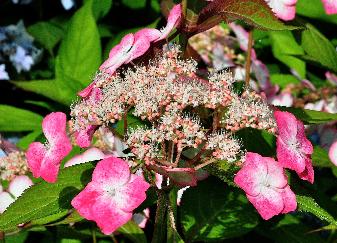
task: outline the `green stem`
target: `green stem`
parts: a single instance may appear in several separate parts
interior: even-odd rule
[[[186,50],[188,42],[188,37],[186,33],[181,33],[179,36],[179,43],[181,47],[182,53],[183,58],[185,55]],[[185,28],[186,21],[187,7],[187,0],[182,0],[181,5],[182,3],[182,11],[183,19],[181,27],[181,30],[184,30]]]
[[[166,192],[163,190],[158,190],[158,197],[156,214],[155,219],[155,223],[153,237],[151,242],[154,243],[159,243],[166,242],[166,216],[168,203],[167,200]]]
[[[250,30],[249,33],[248,48],[247,53],[247,57],[245,71],[245,80],[246,88],[248,88],[249,87],[250,77],[251,62],[252,56],[253,37],[253,30]]]

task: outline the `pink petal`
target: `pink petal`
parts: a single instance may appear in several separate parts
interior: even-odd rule
[[[80,164],[92,161],[101,160],[105,158],[106,156],[100,149],[96,148],[91,148],[79,155],[74,156],[74,157],[67,162],[66,163],[64,166],[65,167],[74,166],[72,165]]]
[[[331,145],[331,146],[329,150],[329,156],[330,160],[334,163],[333,164],[337,166],[337,141],[335,142]]]
[[[286,213],[290,212],[295,211],[297,207],[296,196],[292,190],[291,190],[289,185],[283,189],[281,193],[282,193],[283,203],[284,201],[284,207],[282,213]]]
[[[8,207],[9,205],[15,201],[10,195],[9,193],[5,192],[1,192],[0,195],[0,214],[4,212]]]
[[[96,183],[102,183],[100,184],[106,183],[118,185],[123,185],[129,181],[130,175],[129,164],[128,166],[127,162],[121,159],[113,157],[109,157],[102,160],[97,164],[93,173],[92,180]]]
[[[261,192],[259,187],[261,179],[265,178],[268,172],[268,168],[266,163],[262,156],[258,154],[249,152],[246,155],[245,162],[243,167],[236,175],[234,179],[235,184],[236,184],[248,194],[248,195],[255,196],[259,195]]]
[[[132,217],[132,213],[128,212],[125,212],[121,210],[107,200],[102,199],[104,198],[99,198],[94,205],[92,209],[95,213],[94,214],[94,220],[104,234],[108,235],[112,233],[120,227],[129,221]]]
[[[266,1],[275,13],[278,18],[288,21],[291,20],[295,18],[296,10],[296,6],[297,0],[266,0]]]
[[[84,148],[86,148],[90,146],[91,145],[91,141],[94,134],[97,128],[97,126],[93,125],[88,125],[86,128],[86,129],[75,132],[75,137],[76,143],[79,147]]]
[[[263,219],[267,220],[271,218],[276,215],[280,214],[283,211],[284,207],[284,203],[282,198],[282,194],[281,194],[277,192],[272,189],[265,188],[263,192],[259,195],[255,197],[247,194],[247,196],[248,200],[252,203],[259,213]]]
[[[274,113],[276,120],[279,134],[277,140],[277,157],[280,163],[286,168],[293,169],[298,173],[302,173],[306,167],[305,162],[307,155],[312,154],[313,150],[312,144],[310,142],[306,137],[304,131],[304,126],[302,122],[298,121],[294,115],[288,112],[283,112],[277,111]]]
[[[288,184],[287,178],[285,175],[284,170],[278,162],[277,162],[272,158],[266,157],[262,157],[267,166],[268,176],[271,179],[269,180],[268,181],[271,187],[282,189],[285,188]]]
[[[109,58],[101,65],[99,69],[110,74],[112,74],[123,64],[124,64],[127,59],[126,55],[130,50],[132,47],[134,43],[134,35],[131,33],[123,37],[123,38],[120,43],[113,48],[111,50],[109,54]]]
[[[169,14],[166,27],[162,30],[161,31],[161,37],[154,42],[156,42],[165,39],[170,33],[173,29],[180,25],[181,20],[182,16],[182,8],[181,4],[177,4],[179,5],[175,5],[171,10]]]
[[[298,172],[299,177],[303,180],[307,180],[308,181],[312,184],[314,183],[314,170],[313,168],[311,159],[307,158],[306,157],[305,164],[305,170],[303,172],[299,173]]]
[[[96,213],[92,211],[92,208],[95,203],[97,199],[100,195],[99,191],[95,188],[95,184],[91,182],[71,201],[71,204],[78,212],[81,216],[89,220],[93,220],[94,218],[94,213]]]
[[[49,143],[49,147],[48,151],[41,143],[32,143],[29,148],[26,154],[29,166],[32,172],[34,177],[41,177],[45,180],[49,182],[54,182],[56,181],[59,168],[61,161],[71,151],[72,147],[70,140],[67,136],[66,129],[66,115],[61,112],[53,112],[46,116],[43,120],[42,125],[43,131]]]
[[[10,182],[9,186],[8,191],[17,198],[22,195],[23,192],[31,186],[34,184],[28,176],[20,175],[22,176],[17,176]]]
[[[335,0],[322,0],[324,7],[325,10],[327,14],[331,15],[332,14],[337,14],[337,1]]]
[[[131,177],[129,183],[124,186],[120,191],[123,195],[123,205],[120,210],[127,212],[131,212],[141,204],[146,198],[146,193],[145,193],[150,186],[143,178],[143,177],[131,174]]]
[[[150,41],[148,42],[152,42],[156,40],[161,37],[161,32],[159,30],[151,28],[145,28],[138,31],[134,34],[134,38],[137,39],[141,37],[145,37]]]
[[[93,81],[93,82],[89,84],[86,88],[79,92],[78,91],[78,95],[82,97],[82,98],[86,98],[87,97],[91,94],[92,90],[94,87],[96,83],[96,81]]]
[[[142,35],[137,38],[134,43],[128,54],[126,56],[124,64],[125,63],[130,63],[130,62],[146,53],[148,49],[149,49],[151,44],[149,40],[146,36]]]
[[[40,170],[43,159],[45,157],[46,151],[44,145],[39,142],[34,142],[30,144],[28,149],[26,153],[26,155],[28,166],[33,174],[34,177],[36,178],[40,177]]]

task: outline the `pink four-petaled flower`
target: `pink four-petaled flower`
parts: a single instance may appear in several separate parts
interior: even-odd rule
[[[324,8],[327,14],[331,15],[332,14],[337,14],[337,1],[335,0],[322,0]]]
[[[66,115],[61,112],[54,112],[44,117],[42,124],[43,131],[48,141],[47,146],[39,142],[35,142],[30,145],[26,153],[29,168],[32,172],[34,177],[41,177],[48,182],[52,183],[56,181],[60,165],[62,159],[66,157],[72,148],[71,142],[67,136],[66,129]]]
[[[287,178],[281,165],[272,158],[267,157],[263,157],[259,154],[248,152],[245,161],[243,168],[238,172],[234,179],[234,182],[245,191],[248,199],[254,206],[262,217],[263,219],[267,220],[276,215],[283,213],[287,213],[295,210],[297,206],[295,195],[288,185]]]
[[[279,162],[284,168],[288,168],[296,171],[300,178],[304,180],[308,180],[312,184],[314,180],[314,172],[311,160],[311,155],[313,152],[313,147],[310,141],[306,138],[305,134],[305,130],[304,126],[302,122],[296,119],[294,115],[288,112],[275,111],[274,113],[278,129],[277,146],[277,158]]]
[[[86,219],[95,221],[104,234],[110,234],[127,222],[132,218],[132,211],[140,205],[145,200],[146,196],[145,192],[150,186],[142,177],[130,173],[129,167],[127,162],[119,158],[109,157],[99,162],[96,167],[93,173],[92,180],[72,201],[71,203],[81,216],[85,217]]]

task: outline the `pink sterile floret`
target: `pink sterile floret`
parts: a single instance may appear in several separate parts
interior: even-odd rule
[[[337,1],[335,0],[322,0],[324,8],[326,13],[330,15],[333,14],[337,14]]]
[[[304,126],[302,122],[296,119],[294,115],[288,112],[275,111],[274,113],[278,129],[277,146],[277,156],[278,160],[283,167],[295,170],[301,179],[306,180],[313,184],[314,178],[314,172],[310,156],[313,152],[313,147],[310,141],[306,138],[305,134],[305,130]]]
[[[62,159],[71,151],[72,147],[70,140],[67,136],[66,129],[66,115],[61,112],[54,112],[44,117],[42,124],[43,131],[48,141],[47,146],[39,142],[35,142],[30,145],[26,153],[29,168],[32,172],[34,177],[41,177],[48,182],[54,183],[57,179],[57,176]]]
[[[287,20],[285,21],[291,20],[295,18],[296,10],[296,6],[297,0],[265,0],[269,5],[275,13],[277,17],[283,20]]]
[[[74,133],[76,142],[77,145],[82,148],[86,148],[90,146],[92,138],[94,134],[97,129],[97,126],[93,125],[86,125],[88,126],[84,128],[86,129],[82,129],[78,131],[77,131]]]
[[[140,205],[145,200],[146,196],[145,192],[150,186],[142,177],[130,173],[129,167],[127,162],[119,158],[109,157],[99,162],[96,167],[93,173],[92,180],[71,202],[72,206],[78,211],[80,215],[89,220],[95,221],[104,234],[110,234],[127,222],[132,218],[132,211]]]
[[[282,167],[273,158],[265,157],[255,153],[248,152],[242,169],[238,172],[234,179],[234,182],[245,191],[248,199],[254,206],[262,217],[263,219],[267,220],[276,215],[283,213],[287,213],[295,210],[297,206],[296,198],[295,195],[288,185],[287,178]]]
[[[181,20],[181,5],[179,4],[174,6],[170,12],[168,18],[167,26],[160,31],[156,29],[150,28],[146,28],[139,31],[134,34],[130,33],[123,37],[120,43],[110,50],[109,57],[100,67],[100,70],[110,74],[112,74],[121,66],[130,62],[146,53],[150,46],[152,42],[156,42],[166,38],[170,33],[173,29],[179,25]]]
[[[4,189],[0,186],[0,213],[3,213],[11,203],[12,203],[27,189],[34,184],[28,176],[21,175],[23,176],[16,176],[10,183],[7,192],[2,190]]]

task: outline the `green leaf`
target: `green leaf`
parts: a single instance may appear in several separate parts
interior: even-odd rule
[[[4,213],[0,215],[0,231],[8,232],[18,230],[17,226],[22,223],[26,223],[60,213],[65,212],[72,208],[70,203],[74,196],[78,194],[90,180],[93,168],[93,163],[86,163],[81,165],[71,166],[60,171],[57,182],[53,184],[48,183],[44,181],[36,184],[24,192]]]
[[[331,161],[329,157],[328,152],[324,149],[318,146],[315,146],[314,149],[314,151],[312,155],[312,161],[314,166],[318,167],[331,168],[336,166],[331,162]]]
[[[53,53],[53,49],[56,45],[63,37],[64,33],[63,29],[56,25],[50,22],[46,22],[42,21],[43,22],[38,22],[28,27],[28,32],[33,36],[35,40],[41,44],[44,47],[52,54]]]
[[[314,198],[308,196],[296,195],[296,198],[298,206],[298,210],[303,212],[307,212],[311,213],[322,220],[334,225],[337,225],[337,221],[324,209],[317,204]]]
[[[56,69],[56,79],[62,80],[66,84],[75,80],[85,86],[89,84],[93,75],[94,75],[102,61],[101,56],[101,48],[99,32],[94,19],[92,11],[92,0],[88,0],[84,6],[75,13],[70,22],[63,40],[61,44],[55,69]]]
[[[249,24],[257,27],[261,29],[270,30],[291,30],[297,28],[293,26],[288,26],[278,20],[268,5],[264,0],[217,0],[208,4],[201,12],[199,17],[199,21],[198,32],[204,31],[210,28],[224,20],[228,22],[235,20],[242,20]]]
[[[18,147],[24,150],[28,149],[28,146],[34,141],[42,134],[42,130],[40,129],[35,131],[34,131],[23,137],[22,137],[16,145]]]
[[[285,88],[288,84],[298,84],[301,82],[296,77],[292,75],[282,74],[273,74],[271,75],[270,76],[271,82],[274,84],[279,85],[281,89]]]
[[[334,47],[327,38],[323,35],[312,25],[307,23],[306,28],[302,33],[302,46],[305,51],[309,57],[325,67],[337,73],[337,53]]]
[[[304,51],[302,47],[297,43],[291,31],[273,31],[269,33],[270,37],[272,46],[272,50],[274,57],[286,65],[290,68],[296,70],[300,77],[305,78],[306,74],[306,65],[304,61],[303,61],[294,55],[304,55]]]
[[[292,108],[284,107],[278,107],[279,109],[283,111],[287,111],[294,114],[298,119],[302,121],[306,124],[321,124],[337,120],[337,114],[330,113],[303,109],[290,107]]]
[[[11,82],[18,87],[24,90],[33,92],[41,95],[58,102],[68,107],[76,98],[76,92],[80,90],[84,87],[78,82],[74,82],[70,79],[67,79],[68,84],[60,80],[42,80]],[[72,87],[76,85],[77,89]]]
[[[83,220],[84,219],[83,217],[79,215],[79,214],[76,210],[74,211],[65,218],[56,222],[52,223],[53,224],[48,224],[48,226],[54,226],[56,225],[67,224],[65,225],[78,222]]]
[[[335,15],[327,15],[325,11],[321,0],[309,0],[311,1],[305,0],[298,0],[296,6],[296,14],[311,18],[316,19],[335,24],[337,24],[337,19]]]
[[[181,221],[183,228],[185,238],[187,242],[198,241],[218,241],[224,239],[235,237],[245,234],[254,228],[258,222],[258,218],[251,205],[247,203],[246,197],[241,193],[231,188],[225,188],[225,185],[213,177],[199,183],[197,187],[191,188],[185,191],[183,195],[180,210]]]
[[[272,156],[276,154],[275,147],[276,139],[274,135],[265,131],[256,129],[249,128],[245,128],[238,131],[235,135],[240,138],[245,149],[250,152],[255,152],[265,156]]]
[[[146,243],[147,241],[146,236],[144,232],[134,221],[130,220],[130,221],[118,229],[117,231],[122,234],[127,238],[133,242],[136,243]]]
[[[41,225],[50,224],[48,223],[56,221],[62,218],[68,214],[68,212],[66,211],[62,211],[57,213],[56,214],[50,215],[46,217],[37,219],[36,220],[32,220],[30,223],[35,226],[36,225]]]
[[[260,234],[268,238],[273,242],[282,243],[321,243],[325,242],[319,235],[315,234],[307,234],[312,229],[307,226],[297,218],[290,214],[286,214],[283,219],[278,222],[276,226],[271,226],[268,221],[263,224],[258,226],[256,231]]]
[[[26,242],[26,240],[28,236],[28,231],[22,231],[18,233],[13,235],[7,236],[6,235],[5,240],[4,242],[9,243],[22,243]]]
[[[144,123],[139,118],[134,116],[129,113],[127,116],[127,119],[128,129],[132,128],[136,129],[135,128],[142,126],[144,126]],[[123,119],[119,121],[118,121],[115,129],[118,134],[123,135],[124,135],[124,121]]]
[[[98,20],[106,16],[109,12],[112,6],[112,0],[94,0],[92,4],[92,9],[93,15],[96,20]]]
[[[40,115],[27,110],[22,109],[6,105],[1,105],[0,103],[0,131],[5,132],[15,132],[28,131],[41,130],[41,124],[43,117]]]

